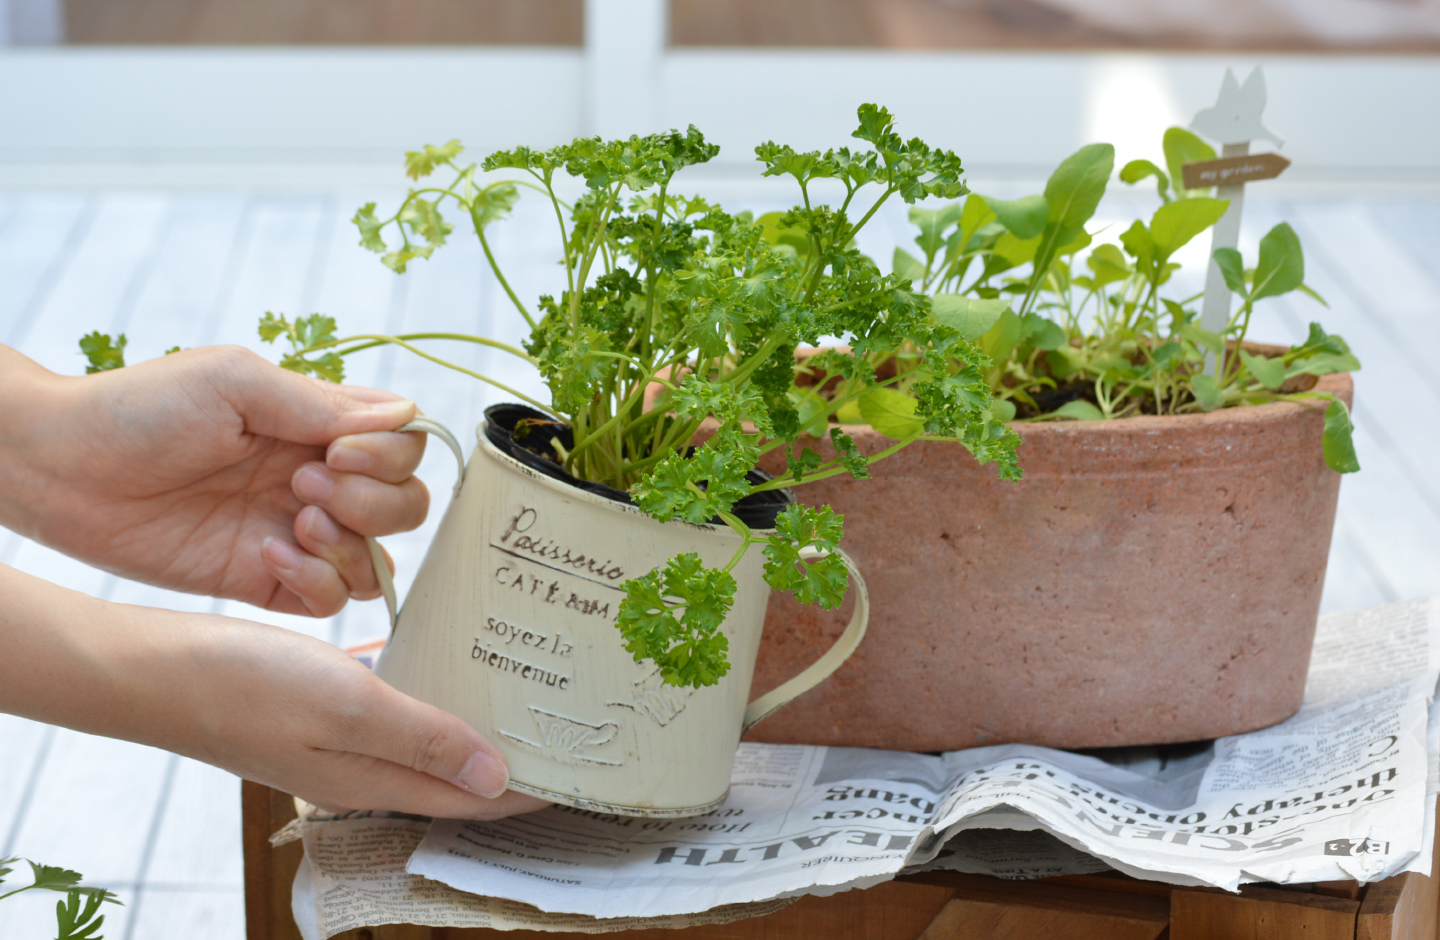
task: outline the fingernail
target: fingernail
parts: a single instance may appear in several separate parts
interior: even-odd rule
[[[304,557],[296,547],[282,540],[271,537],[267,537],[262,543],[262,552],[275,567],[286,573],[296,573],[303,563]]]
[[[505,792],[509,779],[508,770],[499,759],[483,751],[476,751],[467,762],[456,781],[462,788],[490,799],[498,798]]]
[[[411,419],[415,413],[416,407],[413,401],[404,399],[370,403],[370,410],[374,413],[391,417],[397,426]]]
[[[297,496],[308,502],[319,504],[325,502],[333,492],[334,483],[323,471],[313,466],[304,466],[296,474],[293,481],[293,488]]]
[[[363,472],[371,466],[371,455],[363,449],[342,445],[332,448],[327,455],[326,463],[330,468],[342,472]]]
[[[306,534],[321,544],[328,545],[334,545],[339,542],[342,534],[338,526],[324,511],[317,508],[312,508],[307,515],[305,528]]]

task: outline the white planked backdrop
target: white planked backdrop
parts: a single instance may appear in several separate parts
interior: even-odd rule
[[[330,312],[347,331],[469,330],[517,341],[521,325],[471,244],[461,237],[405,277],[395,277],[358,246],[348,219],[359,203],[398,192],[0,192],[0,339],[60,373],[84,371],[75,340],[92,328],[129,334],[131,361],[152,357],[174,344],[239,343],[273,355],[254,335],[261,312]],[[1254,186],[1248,204],[1241,246],[1252,258],[1260,235],[1282,217],[1296,226],[1308,250],[1308,281],[1331,302],[1327,312],[1306,301],[1277,300],[1259,315],[1256,338],[1287,342],[1303,337],[1307,318],[1347,337],[1366,367],[1357,379],[1357,444],[1364,470],[1344,483],[1324,602],[1330,611],[1440,593],[1440,480],[1440,370],[1425,352],[1440,345],[1440,202],[1349,198],[1342,193],[1284,202]],[[222,771],[155,750],[0,716],[0,850],[74,868],[122,894],[127,906],[110,908],[104,935],[113,938],[196,936],[224,940],[243,936],[238,781]],[[379,603],[353,604],[338,617],[321,621],[267,614],[242,605],[171,593],[114,578],[0,529],[0,561],[73,588],[127,603],[205,610],[272,622],[345,645],[381,634],[385,616]],[[351,380],[401,391],[457,430],[473,428],[483,407],[501,397],[481,385],[392,351],[374,351],[351,360]],[[496,248],[518,292],[529,299],[556,286],[554,223],[532,200],[496,237]],[[29,939],[53,932],[52,898],[0,903],[0,936]],[[733,178],[700,180],[694,188],[761,211],[783,206],[788,194],[769,185],[736,183]],[[419,531],[387,540],[407,587],[438,516]],[[866,236],[865,247],[888,259],[892,245],[908,238],[902,207],[893,207]],[[458,349],[456,359],[530,391],[538,383],[486,351]],[[1112,196],[1103,221],[1123,223],[1151,206],[1142,192]],[[433,447],[420,473],[442,497],[454,472],[447,455]],[[971,184],[1002,197],[1030,190],[1019,183]]]

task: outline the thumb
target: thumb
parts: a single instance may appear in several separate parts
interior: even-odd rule
[[[414,418],[418,411],[414,402],[382,391],[341,386],[299,375],[271,364],[257,356],[248,356],[233,370],[224,386],[232,405],[243,420],[247,432],[300,444],[324,446],[339,437],[354,434],[395,430]]]
[[[440,709],[414,699],[375,679],[382,688],[362,725],[363,729],[354,740],[340,742],[345,749],[379,758],[423,773],[489,799],[503,795],[509,782],[508,764],[495,746],[461,719]]]

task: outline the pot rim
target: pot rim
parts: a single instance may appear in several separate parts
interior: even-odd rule
[[[1054,435],[1116,436],[1153,434],[1159,431],[1204,433],[1225,427],[1284,422],[1309,411],[1322,410],[1329,405],[1324,398],[1298,401],[1278,401],[1224,408],[1215,411],[1174,415],[1138,415],[1115,419],[1006,422],[1005,426],[1015,431],[1022,439]],[[1333,393],[1349,406],[1353,396],[1353,381],[1348,372],[1321,376],[1311,391]],[[881,435],[868,424],[838,424],[831,427],[839,427],[853,438],[859,435]]]
[[[491,442],[485,433],[486,422],[482,421],[476,428],[477,448],[487,456],[509,469],[557,493],[624,514],[632,515],[658,526],[676,526],[729,538],[738,542],[742,537],[728,526],[711,524],[695,524],[678,518],[662,523],[650,516],[637,506],[621,502],[580,488],[540,472],[524,464],[502,451]],[[774,532],[774,528],[764,529],[752,528],[752,533]]]

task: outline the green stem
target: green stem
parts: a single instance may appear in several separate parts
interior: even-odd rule
[[[519,348],[483,337],[466,334],[442,333],[415,333],[411,334],[399,334],[393,337],[369,334],[360,334],[309,347],[304,352],[362,340],[370,341],[337,352],[344,356],[362,350],[390,344],[397,340],[408,341],[428,339],[440,339],[467,342],[498,349],[525,360],[533,365],[538,365],[538,361]]]
[[[513,304],[520,313],[532,330],[536,328],[537,323],[512,288],[500,269],[493,254],[478,218],[472,209],[472,220],[475,224],[477,236],[483,251],[493,273]]]

